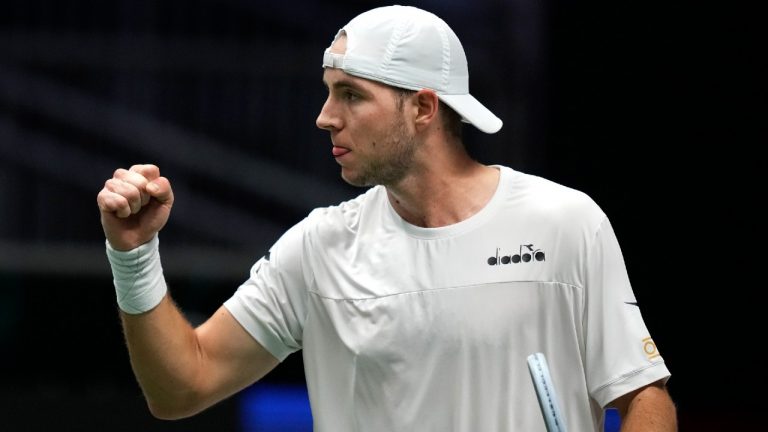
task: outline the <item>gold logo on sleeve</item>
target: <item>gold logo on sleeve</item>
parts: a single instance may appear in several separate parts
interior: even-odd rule
[[[660,355],[655,344],[651,338],[648,337],[642,340],[643,344],[643,350],[645,354],[649,360],[660,356]]]

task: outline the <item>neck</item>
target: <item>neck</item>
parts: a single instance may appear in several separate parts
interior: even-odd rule
[[[470,217],[482,209],[490,200],[498,185],[500,173],[496,168],[485,166],[471,159],[462,149],[454,153],[436,152],[423,158],[406,177],[396,184],[387,186],[388,199],[395,210],[405,221],[420,227],[440,227],[457,223]]]

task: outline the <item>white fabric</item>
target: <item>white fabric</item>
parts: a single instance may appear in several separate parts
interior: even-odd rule
[[[469,76],[466,56],[458,37],[443,20],[429,12],[411,6],[388,6],[373,9],[358,15],[338,32],[334,40],[344,33],[347,37],[346,51],[343,55],[330,53],[330,47],[324,52],[323,67],[339,68],[348,74],[398,87],[412,90],[431,89],[469,123],[486,133],[496,133],[502,126],[503,122],[469,93]]]
[[[601,430],[602,406],[628,391],[669,376],[662,358],[649,348],[648,332],[635,302],[619,247],[606,215],[584,194],[501,166],[501,179],[495,195],[481,211],[465,221],[442,228],[421,228],[406,223],[392,210],[383,187],[375,187],[355,199],[331,208],[318,209],[286,233],[252,269],[250,278],[225,305],[250,334],[280,360],[302,348],[316,431],[545,431],[544,424],[526,364],[526,356],[539,351],[547,357],[569,431]]]
[[[106,241],[106,253],[111,266],[118,305],[120,309],[129,314],[138,314],[146,312],[157,306],[166,294],[167,288],[163,273],[159,252],[159,239],[156,234],[152,240],[129,251],[120,251],[113,249],[110,243]]]

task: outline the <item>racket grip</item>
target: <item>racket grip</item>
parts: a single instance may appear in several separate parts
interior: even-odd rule
[[[541,353],[535,353],[527,357],[528,368],[532,379],[546,427],[548,432],[566,432],[565,419],[558,404],[555,389],[551,377],[545,356]]]

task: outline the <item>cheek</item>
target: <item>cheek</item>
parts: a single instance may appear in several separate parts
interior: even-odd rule
[[[395,128],[396,120],[403,114],[394,106],[387,106],[382,102],[380,103],[368,103],[352,107],[348,113],[350,121],[346,125],[352,136],[358,150],[379,151],[386,151],[386,143],[390,140]]]
[[[361,146],[372,149],[376,148],[386,141],[387,137],[391,132],[390,122],[385,114],[378,113],[359,117],[359,121],[354,129]]]

